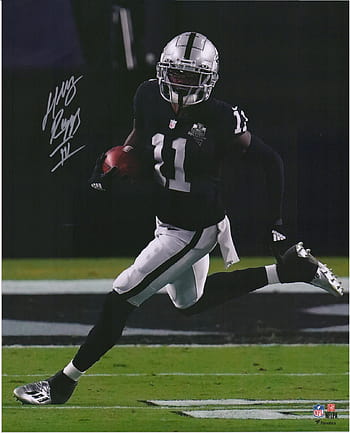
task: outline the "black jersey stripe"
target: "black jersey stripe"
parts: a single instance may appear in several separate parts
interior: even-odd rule
[[[184,58],[189,60],[191,52],[196,34],[195,32],[192,32],[189,37],[188,40],[185,51]]]
[[[183,257],[192,249],[195,247],[202,235],[203,230],[198,230],[200,231],[196,231],[191,240],[185,247],[173,256],[168,259],[144,278],[139,284],[129,291],[125,293],[118,295],[124,299],[128,299],[140,293],[153,281]]]

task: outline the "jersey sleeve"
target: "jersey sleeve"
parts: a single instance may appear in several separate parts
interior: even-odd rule
[[[245,113],[243,109],[236,105],[230,107],[231,109],[231,121],[228,122],[231,123],[231,130],[234,135],[239,135],[247,131],[248,127],[248,118]]]
[[[233,151],[237,151],[241,148],[234,145],[235,141],[234,138],[243,134],[248,130],[248,118],[244,111],[239,105],[233,105],[226,103],[222,103],[220,112],[221,112],[220,116],[221,118],[219,123],[221,128],[221,133],[223,149],[230,154]]]

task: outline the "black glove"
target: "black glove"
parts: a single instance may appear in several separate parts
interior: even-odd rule
[[[111,168],[107,173],[103,173],[102,166],[106,156],[103,152],[97,159],[91,176],[89,179],[89,183],[91,187],[99,191],[106,191],[110,188],[113,176],[117,174],[118,171],[116,167]]]
[[[269,240],[268,240],[270,248],[272,253],[275,257],[278,263],[279,263],[284,252],[287,250],[288,246],[287,233],[285,227],[281,224],[274,224],[269,227],[268,236]]]

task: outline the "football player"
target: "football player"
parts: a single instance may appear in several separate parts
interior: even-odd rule
[[[14,394],[21,402],[34,405],[63,404],[69,399],[82,375],[110,349],[115,345],[121,335],[129,314],[159,290],[165,287],[175,307],[185,314],[193,314],[270,284],[296,282],[306,282],[319,287],[336,296],[341,296],[343,292],[340,282],[326,266],[313,257],[301,242],[284,251],[276,246],[285,243],[286,237],[282,224],[283,164],[278,154],[248,130],[248,119],[243,109],[214,98],[212,92],[218,79],[219,60],[218,51],[208,38],[196,32],[186,32],[175,37],[164,48],[157,66],[157,78],[142,83],[137,90],[134,101],[135,120],[133,129],[123,145],[133,147],[144,165],[151,168],[156,185],[157,203],[155,237],[139,255],[133,264],[115,279],[112,291],[107,295],[100,317],[73,358],[63,369],[48,379],[18,387],[14,390]],[[220,170],[222,162],[233,150],[249,158],[259,158],[265,168],[269,197],[271,243],[278,263],[260,267],[208,275],[209,254],[218,243],[227,267],[239,260],[231,237],[230,226],[220,192]],[[105,157],[104,153],[97,161],[89,184],[98,191],[108,189],[112,176],[118,176],[118,169],[104,173],[102,167]]]

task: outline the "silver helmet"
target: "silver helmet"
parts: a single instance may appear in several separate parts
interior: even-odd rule
[[[165,47],[157,64],[157,77],[162,97],[169,102],[185,106],[197,104],[208,99],[215,84],[218,79],[218,51],[211,41],[205,36],[196,32],[185,32],[172,39]]]

